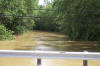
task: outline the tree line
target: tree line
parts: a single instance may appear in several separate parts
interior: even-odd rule
[[[13,34],[22,34],[28,31],[28,30],[32,30],[35,29],[40,30],[60,32],[65,34],[68,35],[68,39],[71,40],[93,41],[97,41],[100,40],[100,21],[99,23],[100,17],[100,1],[98,0],[53,0],[52,2],[46,1],[46,5],[41,6],[39,5],[38,4],[38,0],[5,0],[1,0],[0,3],[0,39],[9,39],[7,38],[13,39]],[[32,16],[30,15],[42,17],[40,18],[33,18],[35,19],[29,18],[22,18],[18,16]],[[16,15],[17,16],[12,16],[8,17],[3,15],[10,14]],[[33,10],[30,8],[34,8],[45,9],[43,10]],[[23,9],[20,9],[21,8]]]
[[[68,35],[70,40],[79,40],[92,41],[96,41],[100,40],[100,34],[99,36],[100,32],[100,0],[55,0],[54,5],[54,6],[57,10],[58,16],[62,16],[64,19],[61,20],[62,24],[61,27],[61,31],[62,31],[66,34]]]
[[[36,15],[37,13],[36,11],[32,10],[33,7],[33,9],[38,7],[38,0],[0,0],[0,40],[13,39],[14,38],[14,34],[22,34],[26,32],[27,32],[27,30],[33,29],[33,28],[35,25],[34,19],[29,18],[19,17],[20,16],[25,16]],[[9,16],[10,15],[12,16]]]
[[[38,23],[38,27],[37,28],[46,30],[55,31],[61,32],[69,36],[68,39],[71,40],[86,41],[99,41],[100,39],[100,34],[99,36],[100,32],[100,1],[98,0],[52,0],[54,1],[50,4],[49,2],[47,6],[46,5],[47,10],[49,8],[57,11],[53,12],[51,12],[45,11],[39,14],[39,15],[44,16],[55,16],[59,18],[55,18],[41,19],[37,21],[40,21],[35,23]]]

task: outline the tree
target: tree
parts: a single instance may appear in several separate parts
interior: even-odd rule
[[[100,7],[99,0],[55,0],[54,2],[54,6],[57,10],[57,14],[61,17],[65,18],[63,20],[62,18],[62,23],[61,30],[68,35],[70,40],[99,40],[100,38],[99,39],[100,35],[99,36],[100,32],[100,26],[99,28],[100,24],[99,21],[100,15],[100,11],[99,13]]]
[[[35,15],[35,11],[31,10],[34,9],[36,6],[37,8],[38,3],[37,0],[2,0],[1,2],[0,0],[0,4],[1,8],[0,6],[0,12],[2,16],[0,16],[1,22],[0,20],[1,24],[2,24],[6,26],[7,28],[8,29],[14,31],[16,32],[14,33],[16,33],[22,29],[19,29],[18,31],[18,27],[25,29],[25,31],[23,30],[21,31],[25,32],[27,28],[28,31],[28,29],[32,29],[34,25],[34,19],[28,18],[24,18],[24,16],[26,16]],[[3,16],[5,15],[12,15],[10,16]]]
[[[40,5],[40,9],[45,9],[43,10],[39,10],[38,12],[38,16],[41,18],[36,18],[35,20],[36,24],[35,22],[36,26],[36,29],[50,31],[58,31],[58,25],[55,20],[57,19],[55,17],[57,16],[55,15],[53,10],[54,10],[52,6],[52,3],[48,2],[46,5],[45,7],[45,5],[41,6]]]
[[[0,33],[2,33],[2,35],[0,35],[0,40],[3,39],[8,39],[12,37],[13,39],[13,32],[16,34],[20,34],[24,33],[28,30],[33,29],[34,24],[34,22],[35,24],[34,19],[28,18],[23,18],[26,16],[34,15],[32,16],[36,15],[36,11],[32,10],[33,9],[38,7],[38,0],[1,0],[0,3],[0,25],[1,29],[0,27]]]

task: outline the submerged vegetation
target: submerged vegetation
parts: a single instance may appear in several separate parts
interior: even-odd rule
[[[12,39],[14,34],[22,34],[28,31],[29,30],[37,29],[38,30],[54,31],[59,32],[65,33],[69,38],[71,40],[79,40],[92,41],[96,41],[100,40],[100,22],[99,23],[100,15],[100,5],[99,0],[54,0],[51,2],[50,2],[47,0],[45,5],[38,5],[38,0],[1,0],[0,3],[0,36],[0,40],[3,39],[11,38]],[[38,16],[35,18],[30,16]],[[41,9],[39,10],[34,10],[36,9]],[[30,17],[25,17],[25,16],[29,16]],[[45,10],[40,10],[43,9]]]

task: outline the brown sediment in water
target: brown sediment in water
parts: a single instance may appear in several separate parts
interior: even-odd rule
[[[93,52],[99,52],[100,50],[100,49],[97,45],[97,42],[93,42],[87,41],[89,42],[80,41],[82,42],[78,41],[68,41],[64,38],[66,38],[66,35],[58,34],[50,32],[34,31],[35,32],[31,31],[26,34],[21,35],[17,36],[16,35],[16,39],[11,41],[0,41],[0,50],[36,50],[51,51],[82,51],[87,50]],[[36,64],[36,59],[28,58],[0,58],[0,65],[3,66],[35,66]],[[62,59],[42,59],[42,62],[43,66],[82,66],[82,60],[70,60],[66,59],[68,60]],[[95,61],[96,60],[92,61],[89,61],[89,64],[87,65],[92,66],[100,66],[100,61]]]
[[[0,66],[36,66],[36,59],[26,58],[0,58]],[[82,60],[73,60],[65,59],[67,60],[63,59],[42,59],[42,66],[83,66],[83,64]],[[100,61],[92,60],[93,61],[88,61],[88,66],[100,66]]]

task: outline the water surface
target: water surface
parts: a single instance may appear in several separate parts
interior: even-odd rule
[[[28,50],[32,51],[36,50],[43,51],[83,51],[85,50],[93,52],[100,52],[100,48],[98,47],[97,42],[93,42],[87,41],[89,42],[80,41],[82,42],[78,41],[68,41],[66,40],[67,36],[65,35],[60,34],[56,33],[49,32],[35,31],[31,31],[26,34],[17,36],[16,35],[16,39],[11,41],[0,41],[0,50]],[[28,58],[0,58],[0,62],[1,60],[0,65],[3,66],[19,66],[17,65],[22,66],[35,66],[36,64],[36,59]],[[82,66],[82,60],[74,60],[58,59],[42,59],[42,62],[43,66]],[[93,61],[89,61],[89,66],[100,66],[100,61],[99,61],[91,60]]]

